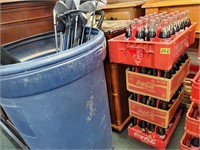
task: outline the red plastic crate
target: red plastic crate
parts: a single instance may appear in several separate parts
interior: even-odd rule
[[[130,116],[132,116],[140,119],[162,127],[165,128],[167,128],[168,127],[170,122],[174,115],[180,103],[183,98],[184,94],[183,90],[179,95],[178,97],[174,103],[169,110],[163,110],[155,107],[151,107],[151,106],[140,103],[141,102],[134,101],[129,98],[129,110]]]
[[[112,62],[131,65],[137,66],[141,66],[146,67],[155,68],[163,70],[170,70],[171,67],[174,63],[186,49],[191,44],[194,42],[195,36],[196,23],[192,23],[190,27],[180,34],[170,42],[159,42],[143,41],[125,40],[125,34],[116,37],[109,40],[108,39],[109,53],[110,61]]]
[[[188,134],[185,132],[182,137],[180,141],[180,150],[198,150],[200,149],[192,148],[190,145],[190,141],[192,137],[192,136]]]
[[[181,109],[178,114],[177,113],[175,121],[174,123],[172,127],[172,128],[169,129],[168,132],[167,136],[165,140],[161,140],[157,135],[156,133],[151,134],[143,133],[137,125],[133,127],[129,126],[128,129],[128,134],[129,136],[134,138],[149,145],[154,147],[158,149],[166,149],[166,148],[177,125],[180,119],[180,118],[182,111]]]
[[[128,91],[144,95],[146,95],[165,101],[169,101],[172,97],[187,75],[188,75],[189,71],[190,61],[190,57],[181,67],[179,71],[170,79],[163,78],[145,74],[129,71],[129,67],[126,71],[126,81],[127,89]]]
[[[195,109],[198,108],[198,105],[192,102],[192,104],[191,104],[189,109],[186,115],[185,130],[187,133],[196,137],[200,137],[200,120],[193,118],[192,115],[193,114]]]
[[[192,101],[196,103],[200,103],[200,69],[192,81],[193,83],[192,84],[191,97],[191,101]]]

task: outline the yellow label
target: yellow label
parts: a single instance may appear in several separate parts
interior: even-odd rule
[[[160,54],[170,54],[170,48],[161,48],[160,50]]]

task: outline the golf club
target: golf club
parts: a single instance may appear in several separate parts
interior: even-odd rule
[[[95,7],[93,12],[92,21],[91,19],[91,24],[88,36],[88,40],[90,40],[91,33],[93,26],[95,15],[96,10],[97,8],[98,2],[99,1],[95,0]]]
[[[65,5],[66,4],[61,1],[57,1],[54,7],[53,12],[53,20],[54,26],[55,36],[56,50],[58,52],[59,52],[58,47],[58,40],[57,37],[58,39],[57,34],[57,21],[56,23],[57,14],[60,13],[64,12],[69,10],[69,8]]]

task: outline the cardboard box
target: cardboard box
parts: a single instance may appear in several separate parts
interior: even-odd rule
[[[126,79],[127,89],[128,91],[140,94],[149,96],[166,101],[169,101],[177,90],[187,75],[188,75],[189,71],[190,61],[190,57],[181,67],[177,73],[170,79],[168,79],[160,77],[153,76],[130,71],[129,68],[126,71]]]
[[[168,111],[164,110],[154,107],[152,107],[130,99],[130,96],[129,99],[129,111],[131,116],[138,118],[142,120],[144,120],[153,124],[160,126],[164,128],[167,128],[177,109],[180,103],[183,98],[184,94],[184,91],[182,90],[178,97]]]
[[[139,140],[140,141],[145,143],[158,149],[162,149],[162,150],[166,148],[176,127],[180,119],[181,114],[182,110],[177,114],[177,115],[174,123],[172,127],[173,128],[170,128],[168,132],[165,140],[161,140],[157,135],[155,132],[151,134],[147,134],[142,132],[137,125],[133,127],[129,126],[128,129],[128,135],[134,138]]]

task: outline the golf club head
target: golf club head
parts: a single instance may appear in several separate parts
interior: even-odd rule
[[[62,0],[67,6],[69,9],[72,9],[73,4],[74,6],[74,1],[72,0]]]
[[[95,7],[95,3],[91,1],[85,1],[87,2],[80,4],[82,5],[79,5],[78,9],[86,10],[85,11],[86,13],[90,13],[94,11]]]
[[[80,4],[80,0],[73,0],[76,7],[77,10]]]
[[[53,12],[56,17],[56,14],[65,12],[66,11],[70,10],[70,8],[62,1],[57,1],[54,7]]]

